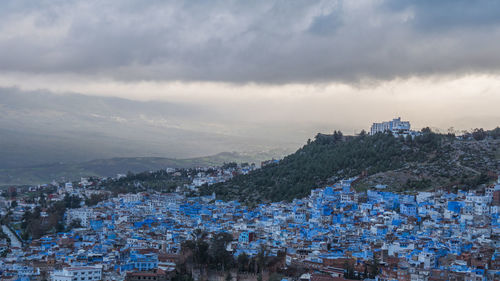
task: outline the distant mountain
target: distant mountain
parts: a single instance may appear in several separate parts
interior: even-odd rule
[[[285,152],[278,150],[268,152],[250,153],[245,154],[234,152],[227,152],[221,153],[211,156],[181,159],[166,158],[158,157],[146,157],[124,158],[99,159],[75,164],[55,163],[19,168],[8,168],[0,169],[0,186],[11,185],[20,185],[50,183],[53,180],[78,180],[82,177],[98,176],[101,177],[111,177],[129,172],[135,173],[170,168],[186,168],[215,166],[230,162],[243,163],[255,163],[259,166],[261,161],[279,157]]]
[[[148,157],[191,158],[206,155],[213,155],[223,151],[266,151],[279,147],[289,150],[299,145],[291,141],[269,137],[264,134],[255,134],[249,129],[242,128],[237,132],[223,123],[230,118],[205,107],[165,102],[145,102],[116,98],[89,96],[77,94],[58,94],[42,91],[27,92],[11,88],[0,88],[0,169],[22,168],[61,162],[69,165],[91,160],[124,157]]]
[[[354,184],[355,188],[360,190],[373,187],[377,184],[386,184],[388,189],[394,191],[404,191],[427,190],[435,188],[463,189],[474,188],[495,178],[500,170],[500,129],[496,128],[495,133],[479,141],[473,139],[459,140],[453,136],[437,134],[427,131],[413,139],[396,138],[389,134],[363,135],[352,137],[346,137],[336,131],[333,135],[318,134],[315,139],[292,154],[287,156],[277,164],[266,166],[247,175],[240,175],[229,181],[202,188],[202,194],[216,193],[219,198],[226,200],[237,200],[251,204],[287,200],[307,196],[312,189],[334,183],[340,179],[356,176],[361,176]]]

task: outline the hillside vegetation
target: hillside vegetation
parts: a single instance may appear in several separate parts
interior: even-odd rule
[[[78,163],[57,163],[38,165],[29,167],[0,169],[0,186],[15,185],[41,184],[51,182],[52,180],[65,181],[79,180],[82,177],[111,177],[129,172],[138,173],[146,171],[153,171],[167,168],[186,168],[218,166],[228,162],[240,162],[258,163],[272,157],[279,157],[285,153],[283,150],[269,150],[271,151],[249,153],[225,152],[210,156],[184,159],[178,159],[158,157],[140,157],[101,159]]]
[[[457,140],[454,135],[435,134],[428,129],[424,129],[422,135],[413,138],[396,138],[389,134],[366,135],[363,131],[359,136],[345,137],[339,132],[329,135],[319,134],[296,152],[286,157],[277,164],[270,165],[246,175],[240,175],[227,182],[203,187],[200,193],[209,194],[215,191],[219,199],[230,200],[237,200],[248,203],[290,200],[307,196],[311,189],[318,188],[346,177],[361,176],[355,183],[355,188],[364,189],[379,184],[387,184],[390,190],[402,191],[423,190],[441,187],[448,188],[472,188],[490,181],[499,170],[498,154],[500,138],[490,136],[486,136],[480,140]]]

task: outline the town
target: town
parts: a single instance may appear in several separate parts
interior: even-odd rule
[[[379,0],[151,1],[46,0],[36,1],[0,0],[0,281],[500,281],[500,0],[454,1]]]
[[[342,180],[333,185],[311,190],[310,196],[288,202],[261,204],[251,208],[236,201],[222,202],[214,194],[207,196],[188,196],[202,185],[210,185],[258,169],[253,165],[227,165],[223,167],[196,169],[190,177],[191,183],[177,188],[176,192],[161,192],[150,190],[135,193],[115,194],[102,188],[102,182],[117,179],[84,178],[76,182],[58,183],[29,187],[13,187],[5,191],[1,200],[3,238],[0,242],[2,280],[51,280],[55,281],[114,280],[179,280],[179,268],[183,267],[190,280],[348,280],[353,279],[376,280],[500,280],[500,180],[480,190],[454,193],[441,190],[400,194],[387,191],[385,185],[377,185],[365,191],[355,191],[352,186],[356,178]],[[42,223],[50,218],[47,206],[69,199],[77,204],[71,203],[64,213],[64,225],[38,238],[22,237],[21,225],[26,222],[28,213]],[[165,174],[180,175],[180,169],[166,169]],[[204,253],[196,244],[209,240]],[[219,245],[222,252],[212,251]],[[100,198],[94,202],[88,198]],[[208,266],[209,260],[216,265]]]

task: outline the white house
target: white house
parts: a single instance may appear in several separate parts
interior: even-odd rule
[[[59,271],[54,271],[51,275],[51,281],[81,281],[86,280],[84,281],[102,280],[102,266],[96,266],[92,267],[88,266],[83,267],[68,267],[63,269]]]
[[[81,225],[81,226],[88,227],[90,222],[90,217],[91,219],[93,217],[93,213],[91,209],[87,208],[79,208],[77,209],[71,209],[66,212],[66,222],[69,223],[74,220],[79,220]]]

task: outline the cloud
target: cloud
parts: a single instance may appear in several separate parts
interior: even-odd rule
[[[469,28],[477,28],[486,27],[492,25],[498,25],[500,22],[500,2],[493,0],[477,0],[473,1],[463,0],[442,0],[438,1],[428,0],[390,0],[385,3],[386,7],[395,11],[401,11],[407,9],[412,11],[415,15],[410,23],[424,31],[444,31],[448,29]]]
[[[401,77],[443,75],[460,75],[472,73],[498,73],[500,69],[500,26],[498,1],[423,1],[397,0],[281,1],[111,1],[84,0],[62,1],[29,1],[8,0],[0,2],[0,74],[21,73],[26,75],[47,74],[103,78],[120,81],[165,81],[281,84],[331,82],[356,83],[367,80],[389,80]]]

